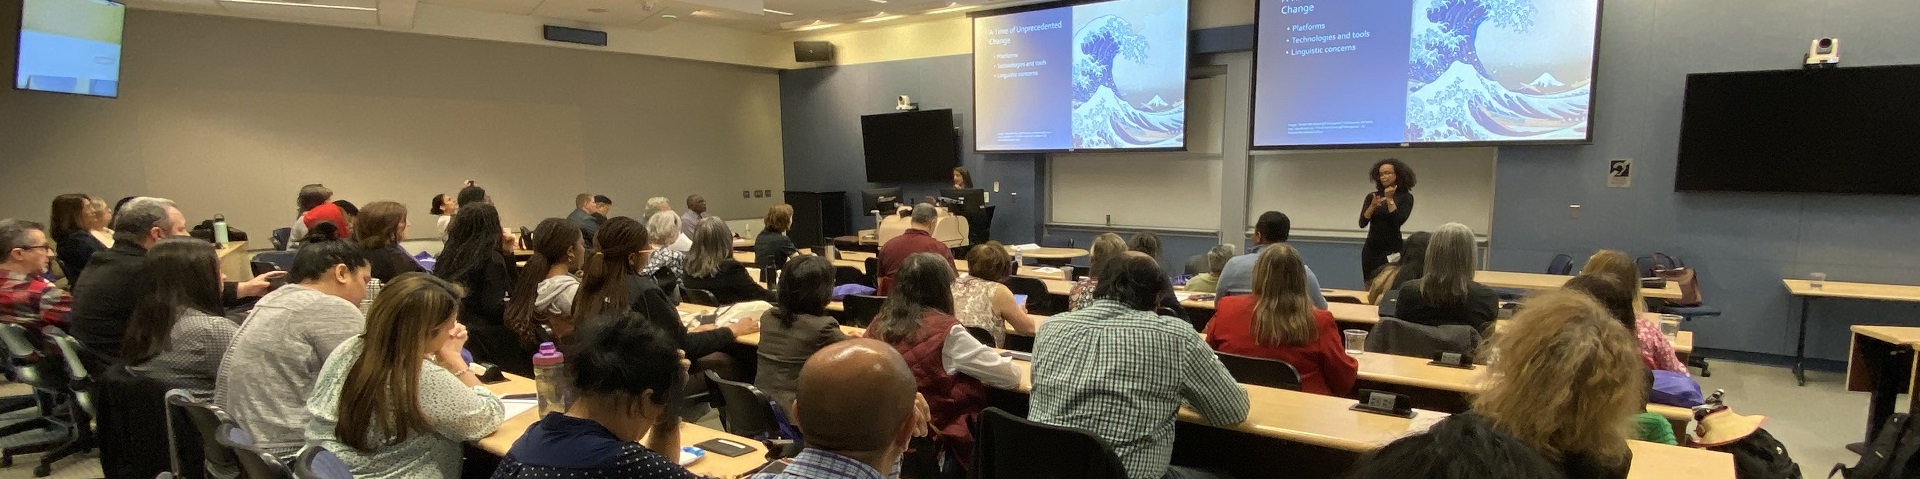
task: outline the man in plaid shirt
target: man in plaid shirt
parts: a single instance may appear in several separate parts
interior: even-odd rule
[[[0,220],[0,246],[6,248],[4,262],[0,262],[0,272],[5,274],[0,280],[0,320],[25,327],[36,336],[41,329],[48,326],[63,326],[71,304],[71,296],[48,281],[44,277],[53,253],[43,226],[33,222],[14,219]]]
[[[1202,470],[1171,466],[1176,418],[1183,401],[1210,424],[1223,425],[1244,422],[1249,410],[1248,396],[1188,322],[1154,313],[1162,297],[1173,294],[1169,279],[1154,259],[1136,251],[1110,261],[1100,276],[1090,304],[1079,310],[1054,316],[1039,328],[1033,351],[1030,419],[1041,423],[1089,430],[1112,445],[1131,479],[1206,478],[1216,475]]]

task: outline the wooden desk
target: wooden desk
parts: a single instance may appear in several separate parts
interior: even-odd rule
[[[680,430],[682,446],[688,446],[712,439],[721,438],[752,446],[756,451],[737,457],[728,457],[711,452],[686,468],[697,475],[728,478],[742,475],[765,463],[765,449],[758,441],[725,433],[692,423],[683,423]],[[531,425],[539,419],[540,415],[537,407],[505,420],[494,433],[476,442],[476,447],[496,456],[504,456]],[[531,379],[507,373],[508,381],[486,386],[497,395],[524,394],[534,393],[536,389],[535,382]]]
[[[1730,479],[1736,477],[1731,455],[1708,450],[1664,445],[1638,441],[1627,441],[1633,457],[1627,479],[1700,479],[1711,478]]]
[[[1573,276],[1482,270],[1475,273],[1474,281],[1489,287],[1531,290],[1548,290],[1561,288]],[[1642,295],[1647,298],[1678,299],[1682,295],[1677,282],[1668,281],[1662,289],[1641,288]]]
[[[1783,279],[1783,283],[1791,295],[1801,298],[1798,336],[1796,346],[1794,373],[1799,385],[1805,386],[1805,370],[1804,366],[1806,333],[1810,302],[1816,298],[1829,298],[1902,302],[1920,302],[1920,286],[1896,285],[1825,281],[1821,288],[1815,288],[1809,280]]]
[[[1916,381],[1916,373],[1920,371],[1920,354],[1915,354],[1920,345],[1920,328],[1904,327],[1855,325],[1851,327],[1852,335],[1846,380],[1847,391],[1870,393],[1865,441],[1871,441],[1893,411],[1898,394],[1909,394],[1910,410],[1920,410],[1920,401],[1916,401],[1912,395]]]
[[[1071,248],[1039,247],[1027,249],[1020,252],[1021,256],[1028,258],[1051,260],[1065,260],[1088,256],[1091,254],[1087,249]]]
[[[216,252],[220,272],[227,276],[229,281],[244,282],[256,276],[252,273],[251,262],[252,255],[246,252],[247,241],[229,241],[224,248],[216,247]]]

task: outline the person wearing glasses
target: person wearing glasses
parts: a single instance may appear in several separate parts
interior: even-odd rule
[[[46,280],[45,274],[53,254],[43,226],[34,222],[15,219],[0,220],[0,242],[4,242],[6,253],[0,264],[0,315],[0,321],[23,326],[36,336],[42,328],[50,326],[65,326],[65,320],[71,309],[71,295]]]

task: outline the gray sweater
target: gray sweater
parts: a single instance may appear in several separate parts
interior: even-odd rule
[[[252,433],[263,450],[283,459],[292,459],[304,444],[304,435],[309,417],[306,402],[316,378],[329,355],[345,340],[363,332],[364,318],[357,306],[341,298],[296,284],[289,284],[261,298],[239,329],[221,364],[214,400],[241,426]]]
[[[212,394],[221,361],[239,327],[231,320],[189,308],[176,321],[171,329],[165,349],[158,355],[138,365],[127,368],[141,377],[157,379],[172,388],[182,388],[202,397]]]

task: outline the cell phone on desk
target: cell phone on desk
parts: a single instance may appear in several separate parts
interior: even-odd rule
[[[1016,301],[1016,304],[1023,306],[1027,304],[1029,296],[1024,294],[1015,294],[1014,297]]]
[[[729,457],[739,457],[746,454],[754,452],[755,449],[750,445],[745,444],[721,438],[715,438],[695,444],[694,446],[707,451],[723,455]]]

